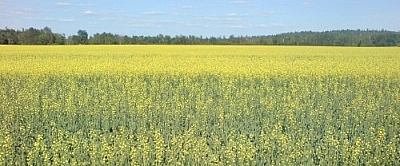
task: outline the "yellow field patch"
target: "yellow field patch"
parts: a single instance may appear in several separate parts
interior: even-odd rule
[[[253,46],[0,46],[0,165],[400,165],[400,99],[400,48],[303,47]]]
[[[215,73],[261,75],[270,74],[274,75],[279,74],[297,74],[304,75],[315,74],[322,75],[337,74],[398,75],[400,60],[400,48],[362,48],[340,47],[290,47],[268,46],[1,46],[0,57],[0,73],[43,74],[54,74],[105,73],[178,73]]]

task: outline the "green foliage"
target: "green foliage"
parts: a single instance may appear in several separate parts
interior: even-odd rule
[[[53,44],[90,44],[95,45],[136,44],[148,45],[152,44],[163,45],[168,45],[172,44],[179,45],[297,45],[320,46],[395,46],[400,44],[400,32],[381,30],[339,30],[320,32],[314,32],[308,31],[284,33],[275,35],[263,36],[238,36],[230,35],[228,38],[224,36],[215,37],[211,36],[205,38],[191,35],[187,36],[181,35],[172,36],[160,34],[156,36],[139,36],[135,35],[131,36],[123,36],[104,32],[100,34],[96,33],[92,36],[89,37],[88,33],[84,30],[79,30],[77,34],[70,36],[66,39],[64,35],[52,33],[50,28],[46,27],[41,30],[30,28],[27,30],[17,31],[10,29],[0,30],[0,44],[38,44],[42,45]]]
[[[44,29],[38,30],[40,29],[30,28],[26,30],[24,28],[22,31],[10,29],[6,28],[5,30],[1,29],[0,30],[0,44],[13,44],[32,45],[40,45],[59,44],[57,45],[65,44],[65,38],[62,34],[53,33],[49,27],[45,27]]]

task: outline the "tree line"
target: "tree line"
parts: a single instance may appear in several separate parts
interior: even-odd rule
[[[96,33],[91,36],[84,30],[78,30],[77,34],[67,37],[63,34],[57,33],[53,33],[49,26],[42,29],[31,28],[27,29],[17,30],[6,28],[0,30],[0,44],[29,45],[76,45],[80,44],[97,45],[115,45],[119,44],[130,45],[137,44],[182,45],[301,45],[324,46],[400,46],[400,32],[389,31],[385,30],[337,30],[321,32],[316,32],[308,31],[284,33],[275,35],[249,36],[239,36],[229,35],[231,36],[208,37],[189,35],[190,36],[180,35],[172,36],[160,34],[155,36],[139,36],[135,35],[131,36],[114,34],[105,32],[101,33]]]

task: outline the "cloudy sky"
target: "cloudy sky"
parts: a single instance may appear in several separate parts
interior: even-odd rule
[[[122,35],[180,35],[212,36],[231,35],[268,35],[296,31],[321,31],[343,29],[384,29],[396,31],[400,31],[400,0],[277,0],[166,0],[162,1],[148,0],[100,0],[96,1],[74,0],[0,0],[0,29],[8,28],[19,29],[32,27],[40,29],[47,26],[57,33],[63,33],[69,36],[77,33],[79,29],[86,30],[91,36],[95,33],[109,32]]]

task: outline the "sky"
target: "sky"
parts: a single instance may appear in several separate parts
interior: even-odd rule
[[[54,33],[61,33],[67,36],[77,34],[77,30],[86,30],[90,36],[96,33],[106,32],[122,35],[152,36],[160,34],[173,36],[178,35],[215,36],[228,36],[233,35],[237,36],[270,35],[289,32],[310,31],[321,31],[347,29],[367,29],[400,31],[400,0],[276,0],[166,0],[162,1],[150,0],[99,0],[95,1],[79,0],[0,0],[0,29],[10,28],[20,30],[31,27],[41,29],[46,26],[51,28]]]

